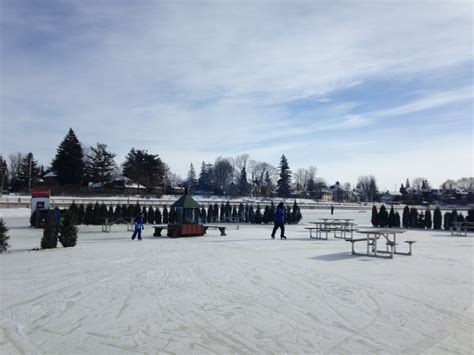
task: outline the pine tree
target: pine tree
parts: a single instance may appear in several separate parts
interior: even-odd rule
[[[79,206],[78,211],[78,217],[77,224],[80,224],[78,225],[84,224],[85,214],[85,208],[84,204],[81,203]]]
[[[410,224],[412,228],[417,228],[418,226],[418,212],[416,208],[411,208],[410,211]]]
[[[402,220],[403,224],[403,228],[411,228],[411,224],[410,211],[408,206],[405,206],[404,210],[403,211]]]
[[[187,179],[187,187],[188,187],[190,191],[194,191],[195,187],[197,184],[196,173],[193,165],[191,162],[189,169]]]
[[[56,248],[58,239],[59,227],[56,223],[55,223],[52,212],[50,215],[49,215],[43,231],[43,236],[41,242],[41,248],[44,249]]]
[[[238,216],[237,207],[234,205],[232,209],[232,219],[235,223],[238,220]]]
[[[248,219],[249,223],[255,223],[255,213],[252,205],[249,206],[248,215]]]
[[[441,229],[442,225],[442,215],[441,211],[438,206],[434,211],[433,222],[433,229],[437,230]]]
[[[64,247],[74,247],[77,242],[77,237],[78,229],[74,223],[74,218],[72,214],[68,211],[65,215],[59,228],[59,240]]]
[[[272,216],[270,214],[270,207],[267,205],[266,205],[264,210],[263,217],[263,223],[266,224],[270,223],[272,220]]]
[[[163,181],[166,170],[166,166],[159,157],[158,155],[150,154],[145,150],[135,150],[133,147],[126,157],[122,171],[123,175],[144,186],[149,190],[151,190],[155,187],[159,186]]]
[[[249,206],[247,203],[244,208],[244,222],[246,223],[250,223],[249,214]]]
[[[120,204],[117,204],[114,212],[114,219],[118,219],[122,218],[122,208]]]
[[[169,216],[168,214],[168,219],[170,224],[174,224],[175,222],[176,212],[174,207],[170,207]]]
[[[262,222],[263,216],[261,212],[261,210],[259,204],[257,204],[257,208],[256,208],[254,220],[256,224],[261,224]]]
[[[101,220],[100,222],[101,217],[101,213],[100,206],[98,202],[95,202],[93,209],[93,219],[91,224],[96,225],[97,225],[101,224]]]
[[[374,204],[372,208],[372,213],[371,222],[374,227],[377,227],[379,223],[378,215],[379,217],[379,215],[377,211],[377,208]]]
[[[474,208],[470,208],[468,211],[468,214],[466,218],[466,222],[474,222]]]
[[[288,224],[292,224],[293,222],[293,214],[291,212],[291,207],[289,206],[285,206],[285,223]]]
[[[113,205],[110,205],[107,212],[107,216],[109,219],[110,220],[114,218],[114,209]]]
[[[244,203],[240,203],[239,205],[238,212],[238,216],[239,222],[243,222],[245,219],[245,208],[243,204]]]
[[[92,204],[89,203],[87,206],[85,211],[84,224],[87,225],[93,224],[94,218],[94,208],[93,210]]]
[[[168,224],[169,222],[169,215],[168,210],[165,204],[163,211],[163,222],[164,224]]]
[[[158,206],[155,211],[155,223],[158,224],[162,224],[162,215],[160,210]]]
[[[389,220],[387,211],[385,206],[383,204],[380,208],[378,215],[378,224],[380,227],[384,227],[388,226],[388,224]]]
[[[74,200],[73,203],[69,206],[68,210],[72,215],[76,224],[79,219],[79,207],[75,204]]]
[[[444,215],[444,224],[443,226],[445,230],[449,230],[451,226],[452,218],[451,213],[447,212]]]
[[[246,166],[242,167],[240,174],[239,183],[239,194],[242,196],[246,196],[248,193],[248,184],[247,177]]]
[[[93,182],[102,183],[103,187],[105,183],[109,181],[112,173],[116,166],[114,159],[116,155],[108,151],[106,144],[97,143],[95,147],[91,146],[90,149],[90,154],[87,155],[88,161],[86,168],[89,177]]]
[[[220,222],[223,222],[225,219],[226,211],[225,206],[222,202],[220,209]]]
[[[0,219],[0,253],[6,252],[9,246],[10,246],[7,241],[8,241],[9,237],[7,234],[8,230],[9,230],[6,225],[3,219],[1,217]]]
[[[146,207],[144,206],[141,212],[143,220],[143,223],[146,224],[148,223],[148,212]]]
[[[56,172],[58,180],[61,185],[76,185],[81,184],[85,169],[84,164],[84,156],[82,147],[73,130],[71,128],[57,150],[57,153],[52,163],[52,169]]]
[[[225,207],[225,221],[228,222],[230,221],[232,212],[232,209],[230,205],[229,201],[227,201]]]
[[[431,212],[428,208],[425,213],[425,218],[424,222],[425,224],[425,228],[430,229],[432,228],[432,221]]]
[[[287,158],[283,155],[282,155],[279,167],[280,174],[280,178],[277,183],[277,190],[278,196],[283,197],[288,197],[290,193],[291,175],[291,171],[288,164]]]
[[[148,223],[153,224],[155,223],[155,212],[152,206],[150,206],[148,210],[147,216],[148,222]]]
[[[217,203],[214,204],[213,213],[213,222],[215,222],[219,221],[219,207]]]
[[[395,213],[393,205],[392,204],[390,211],[388,221],[388,226],[391,227],[395,227],[396,222],[395,219]]]
[[[212,205],[210,205],[208,206],[207,215],[207,223],[212,223],[213,221],[213,209]]]
[[[38,180],[41,176],[41,172],[37,162],[34,158],[31,152],[24,156],[20,164],[17,176],[17,184],[18,189],[25,190],[35,186]]]
[[[205,223],[207,223],[207,213],[204,207],[202,207],[200,213],[200,222],[204,224]]]
[[[400,214],[397,212],[399,211],[395,212],[395,227],[400,228],[401,224],[400,218]]]

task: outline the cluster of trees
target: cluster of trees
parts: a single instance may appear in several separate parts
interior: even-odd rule
[[[58,209],[53,210],[55,211],[50,211],[45,224],[41,241],[41,249],[47,249],[56,248],[59,240],[63,247],[74,247],[77,242],[77,237],[78,229],[76,225],[76,217],[73,210],[70,209],[66,211],[62,217]]]
[[[389,214],[383,204],[378,212],[375,204],[372,209],[372,215],[371,222],[374,227],[397,227],[410,228],[433,229],[438,230],[443,228],[449,230],[452,226],[454,222],[474,222],[474,209],[468,210],[468,214],[465,218],[462,213],[458,213],[455,209],[451,212],[445,212],[444,218],[440,209],[436,208],[432,214],[431,210],[428,208],[423,212],[419,212],[417,208],[411,208],[407,206],[404,208],[401,222],[399,213],[394,210],[393,204]]]
[[[103,223],[104,218],[115,219],[115,220],[122,219],[126,220],[131,219],[141,212],[143,216],[144,223],[149,224],[175,223],[175,212],[173,208],[169,208],[165,205],[161,210],[157,207],[143,207],[139,204],[131,205],[126,205],[108,206],[98,203],[85,205],[83,204],[78,205],[74,203],[69,207],[70,214],[74,217],[74,224],[99,225]],[[216,204],[201,208],[199,218],[201,223],[232,222],[252,223],[261,224],[272,223],[274,218],[275,208],[274,204],[264,206],[263,208],[258,205],[254,209],[253,205],[240,203],[239,206],[231,206],[229,202],[225,204]],[[286,219],[287,223],[298,223],[302,218],[301,211],[295,200],[294,205],[286,207]]]

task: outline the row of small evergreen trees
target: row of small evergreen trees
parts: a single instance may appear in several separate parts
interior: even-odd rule
[[[75,217],[75,224],[102,225],[104,218],[115,219],[127,219],[134,218],[141,211],[145,224],[161,224],[174,223],[175,219],[175,212],[173,208],[168,209],[166,205],[163,208],[143,207],[139,204],[110,206],[96,202],[94,205],[90,204],[86,206],[83,204],[78,205],[74,203],[68,208]],[[254,210],[254,206],[242,203],[238,206],[232,206],[228,203],[220,205],[216,203],[205,208],[201,208],[199,217],[200,223],[235,222],[264,224],[273,222],[276,207],[273,203],[262,208],[258,205]],[[293,206],[286,207],[286,222],[290,224],[299,222],[302,217],[300,209],[295,200]]]
[[[372,209],[372,215],[371,222],[374,227],[396,227],[411,228],[434,229],[438,230],[443,228],[448,231],[452,226],[454,222],[474,222],[474,209],[468,210],[468,214],[465,218],[462,213],[458,213],[455,209],[451,212],[445,212],[444,217],[443,216],[441,210],[437,207],[432,214],[430,209],[428,207],[425,211],[420,212],[415,208],[410,208],[406,205],[403,211],[402,219],[400,222],[400,216],[398,212],[395,212],[392,204],[389,214],[383,204],[378,212],[375,204]]]

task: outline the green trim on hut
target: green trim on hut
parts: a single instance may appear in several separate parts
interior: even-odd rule
[[[202,207],[191,197],[192,196],[187,195],[182,195],[171,207],[175,208],[192,209],[198,209]]]

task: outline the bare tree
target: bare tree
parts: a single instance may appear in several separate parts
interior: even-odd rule
[[[9,177],[10,185],[15,188],[17,184],[18,178],[18,176],[20,172],[21,164],[24,158],[25,158],[25,154],[20,152],[15,152],[17,153],[13,153],[8,156],[9,162],[9,168],[8,173],[9,171]]]
[[[362,200],[365,200],[369,202],[373,202],[376,198],[378,193],[378,188],[377,186],[375,177],[370,175],[371,176],[361,176],[358,178],[358,182],[356,186],[356,187],[359,191]]]
[[[229,159],[226,158],[218,157],[215,162],[214,167],[214,172],[215,184],[217,188],[223,191],[226,189],[232,180],[234,171],[234,169]]]
[[[427,179],[423,177],[418,177],[413,179],[411,184],[412,188],[417,189],[415,190],[420,190],[428,188],[430,188],[430,185]]]
[[[310,185],[310,181],[314,182],[317,170],[316,166],[310,166],[307,168],[301,168],[297,169],[295,173],[293,175],[294,180],[299,190],[306,194],[308,193],[308,189]]]
[[[254,161],[256,160],[250,160],[249,163],[248,172],[250,175],[250,180],[255,196],[261,196],[263,187],[265,183],[265,176],[267,172],[271,178],[274,177],[277,172],[276,168],[269,164],[264,162]]]

